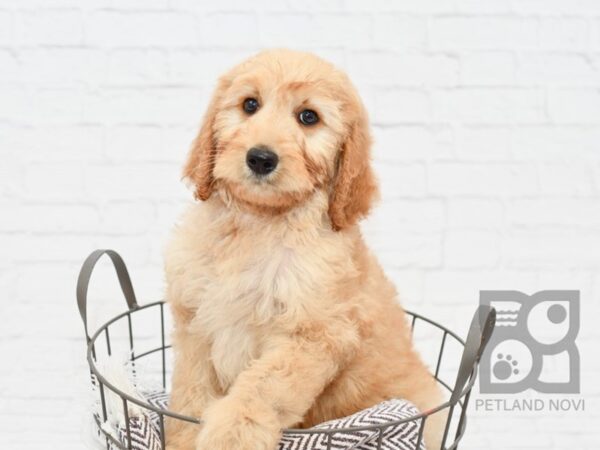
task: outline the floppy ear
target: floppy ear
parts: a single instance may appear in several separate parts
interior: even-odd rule
[[[331,193],[328,213],[334,230],[339,230],[353,225],[367,214],[377,196],[377,183],[370,165],[370,148],[371,142],[366,114],[363,110],[358,118],[350,127],[348,134],[339,154],[337,172],[332,193]]]
[[[216,90],[210,102],[206,112],[199,132],[193,143],[183,170],[183,177],[191,181],[195,187],[195,198],[203,200],[207,200],[210,196],[212,192],[213,178],[213,171],[218,143],[215,137],[214,130],[215,117],[217,113],[217,106],[222,97],[227,84],[225,80],[220,80]]]

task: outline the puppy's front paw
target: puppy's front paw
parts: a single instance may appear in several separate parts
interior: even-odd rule
[[[205,411],[203,428],[196,441],[196,450],[274,450],[279,440],[280,430],[276,415],[267,408],[256,405],[252,406],[226,397],[218,401]]]

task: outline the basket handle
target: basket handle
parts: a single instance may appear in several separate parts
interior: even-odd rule
[[[496,315],[496,310],[488,305],[480,305],[476,311],[473,317],[468,334],[460,364],[454,388],[450,400],[450,404],[454,405],[460,398],[463,390],[481,357],[487,345],[495,327]]]
[[[78,307],[84,326],[86,337],[89,343],[90,337],[88,332],[87,319],[87,295],[89,283],[93,270],[98,260],[105,254],[109,256],[116,271],[121,288],[130,311],[138,307],[135,294],[127,268],[122,258],[116,251],[107,249],[99,249],[92,252],[85,260],[80,270],[77,283],[76,294]]]

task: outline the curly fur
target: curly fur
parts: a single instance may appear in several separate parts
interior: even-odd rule
[[[437,384],[413,348],[403,309],[397,302],[396,290],[364,243],[356,222],[367,214],[378,192],[370,164],[370,137],[366,111],[346,75],[314,55],[284,50],[262,52],[237,66],[221,78],[183,172],[193,185],[198,202],[190,206],[177,226],[166,253],[167,296],[175,319],[173,342],[175,357],[171,405],[175,411],[204,418],[200,427],[173,420],[167,422],[167,442],[170,450],[274,450],[283,427],[306,427],[352,413],[392,397],[406,398],[425,411],[442,402]],[[266,144],[279,154],[280,163],[269,177],[257,178],[244,164],[248,148]],[[443,417],[431,418],[424,437],[431,449],[438,446]],[[321,122],[308,128],[298,123],[297,113],[306,106],[318,112]],[[241,106],[246,97],[258,98],[261,106],[256,114],[246,115]]]

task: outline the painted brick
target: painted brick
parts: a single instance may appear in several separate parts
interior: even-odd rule
[[[4,11],[0,10],[0,44],[8,44],[12,43],[13,37],[14,23],[13,14],[9,11]]]
[[[402,15],[394,15],[387,14],[383,15],[377,15],[374,17],[373,30],[373,47],[387,49],[395,52],[399,50],[412,50],[416,49],[421,50],[425,49],[427,42],[427,23],[425,17]]]
[[[168,53],[162,50],[154,49],[115,49],[110,54],[107,65],[107,80],[110,84],[117,85],[131,85],[158,84],[170,82],[169,74]]]
[[[395,165],[375,163],[374,168],[378,176],[382,197],[384,201],[400,197],[422,197],[426,195],[427,188],[426,173],[425,166],[421,164],[399,165]]]
[[[259,32],[256,14],[252,13],[217,13],[203,16],[198,24],[199,32],[199,43],[201,47],[209,47],[225,48],[229,47],[240,48],[256,47],[259,42]],[[236,30],[235,33],[224,33],[223,30]],[[243,39],[239,38],[243,35]]]
[[[582,227],[588,227],[592,228],[600,226],[600,209],[595,199],[553,198],[551,199],[522,199],[511,202],[508,207],[507,214],[509,223],[534,228],[542,226]]]
[[[540,44],[542,48],[554,50],[585,50],[589,41],[589,26],[587,20],[583,18],[568,19],[564,17],[556,18],[543,18],[540,22]]]
[[[0,82],[16,82],[20,79],[21,73],[20,66],[18,61],[14,54],[3,49],[0,53],[0,66],[2,69],[0,72]]]
[[[470,196],[479,196],[502,197],[514,195],[536,195],[539,191],[537,174],[534,166],[527,164],[502,164],[492,165],[482,163],[478,164],[456,163],[434,163],[429,167],[428,178],[430,192],[436,195],[451,196],[465,195]]]
[[[83,17],[80,11],[74,10],[39,10],[35,12],[23,12],[19,13],[16,19],[16,40],[22,45],[81,45],[83,42]]]
[[[444,121],[460,120],[467,123],[488,124],[527,123],[538,123],[545,120],[544,102],[543,93],[538,89],[526,89],[504,88],[494,89],[472,88],[463,88],[455,90],[440,90],[433,93],[432,100],[437,120]]]
[[[415,90],[403,89],[386,90],[381,89],[376,92],[375,99],[375,113],[372,120],[377,124],[383,124],[387,125],[405,123],[423,123],[429,121],[431,114],[431,103],[430,98],[427,92]]]
[[[499,263],[500,253],[497,234],[489,231],[467,231],[458,230],[454,231],[448,231],[445,236],[444,249],[444,262],[446,267],[453,268],[490,268],[494,267]]]
[[[460,128],[457,134],[457,153],[460,158],[466,160],[497,161],[505,161],[511,159],[511,151],[512,137],[510,128],[499,126],[476,126]]]
[[[517,82],[529,85],[540,84],[570,86],[584,86],[588,85],[595,86],[600,85],[600,71],[589,59],[582,55],[578,54],[567,54],[525,53],[519,59],[519,67],[517,71]]]
[[[388,162],[427,161],[442,159],[451,159],[455,157],[454,142],[454,134],[452,128],[446,125],[426,126],[417,126],[413,125],[405,126],[400,125],[391,127],[385,126],[381,127],[377,126],[373,128],[375,155],[377,161]]]
[[[106,81],[107,65],[107,59],[106,54],[99,50],[86,48],[59,48],[50,49],[42,48],[27,49],[19,52],[22,69],[22,81],[30,82],[36,85],[53,87],[60,86],[68,87],[80,83],[102,83]],[[65,67],[69,67],[69,71],[65,71]]]
[[[501,229],[505,226],[504,221],[504,207],[500,201],[492,199],[470,199],[452,198],[448,202],[447,224],[448,228],[465,229],[481,229],[496,230]]]
[[[512,49],[535,48],[538,44],[537,30],[538,24],[535,18],[511,17],[465,17],[459,16],[455,17],[450,16],[432,18],[430,39],[434,48],[447,50],[466,49]]]
[[[349,72],[353,78],[363,83],[368,83],[399,86],[421,86],[425,85],[442,86],[452,86],[458,84],[459,64],[456,58],[447,55],[414,53],[368,52],[358,52],[352,54],[349,60]]]
[[[96,11],[86,16],[85,33],[85,42],[89,45],[107,47],[144,47],[153,46],[162,47],[194,45],[198,43],[198,31],[200,27],[191,15],[187,14],[170,12],[138,12],[134,14],[117,11]]]
[[[591,123],[596,124],[600,122],[600,89],[554,89],[549,94],[548,105],[550,117],[558,123],[582,123],[587,124]]]
[[[513,53],[506,51],[492,51],[490,52],[470,52],[461,57],[461,84],[478,86],[479,85],[509,85],[514,84],[515,79],[516,65],[515,57]]]

